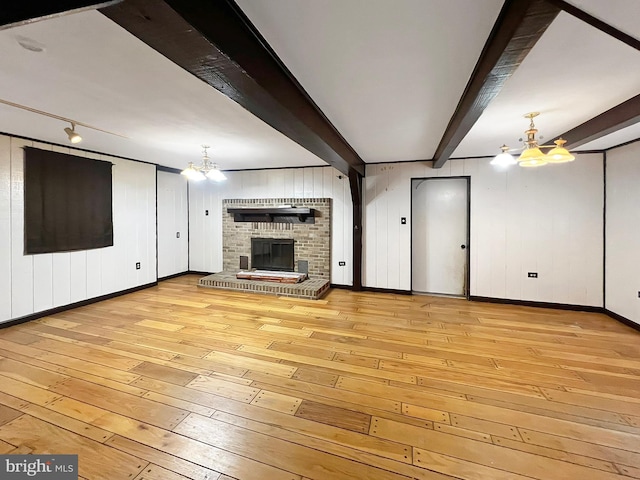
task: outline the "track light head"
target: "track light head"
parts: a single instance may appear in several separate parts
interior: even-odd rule
[[[75,123],[71,122],[71,128],[68,127],[64,128],[65,133],[67,133],[70,142],[75,144],[81,142],[82,138],[79,134],[75,132]]]

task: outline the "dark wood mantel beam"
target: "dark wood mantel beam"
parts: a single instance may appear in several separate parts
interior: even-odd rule
[[[607,135],[623,128],[636,124],[640,121],[640,94],[639,94],[572,129],[553,139],[561,137],[567,140],[567,147],[573,149]]]
[[[115,0],[99,2],[95,1],[77,0],[43,1],[21,0],[10,0],[4,3],[0,9],[0,30],[6,29],[51,18],[62,15],[100,8],[115,4],[123,0]]]
[[[163,55],[239,104],[253,114],[346,175],[353,169],[364,175],[364,162],[328,120],[280,60],[233,0],[128,0],[117,5],[101,9],[102,13]]]
[[[434,157],[433,168],[441,168],[473,126],[491,101],[500,91],[506,81],[515,71],[560,11],[558,7],[543,0],[506,0],[461,98],[436,150]]]

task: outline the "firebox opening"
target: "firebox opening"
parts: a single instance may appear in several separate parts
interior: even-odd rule
[[[255,238],[251,238],[251,266],[253,269],[277,271],[294,271],[294,239]]]

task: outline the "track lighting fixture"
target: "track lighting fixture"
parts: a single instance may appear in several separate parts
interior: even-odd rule
[[[202,165],[198,166],[194,165],[193,162],[189,162],[189,166],[180,173],[188,178],[189,180],[200,181],[208,178],[214,181],[219,182],[226,180],[226,176],[224,174],[219,168],[217,164],[211,162],[207,153],[208,145],[202,145],[203,151],[203,158]]]
[[[70,141],[75,144],[81,142],[82,138],[79,134],[75,132],[75,123],[71,122],[71,128],[67,127],[63,129],[67,134]]]
[[[40,110],[27,106],[19,104],[6,100],[0,98],[0,104],[2,104],[36,114],[59,120],[65,122],[71,123],[71,128],[67,127],[63,129],[67,135],[70,142],[75,144],[81,142],[82,138],[75,130],[76,125],[79,125],[83,127],[123,138],[129,138],[123,135],[113,132],[69,118]]]

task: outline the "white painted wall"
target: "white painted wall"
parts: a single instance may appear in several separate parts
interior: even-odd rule
[[[606,186],[607,209],[606,216],[606,299],[605,308],[640,324],[640,299],[638,295],[640,286],[640,141],[629,145],[611,150],[607,152]]]
[[[483,159],[449,161],[442,169],[432,170],[429,163],[384,164],[369,165],[364,183],[364,286],[407,290],[411,289],[411,178],[438,176],[471,176],[471,295],[595,306],[602,306],[602,227],[603,189],[602,155],[580,155],[574,163],[529,170],[518,168],[498,172]],[[156,166],[0,135],[0,321],[7,320],[156,281]],[[30,145],[113,162],[114,246],[90,251],[23,256],[23,219],[22,146]],[[348,181],[330,166],[314,168],[229,172],[226,183],[192,183],[189,187],[189,270],[212,272],[222,269],[222,198],[314,197],[332,197],[332,284],[352,285],[352,206]],[[607,309],[640,322],[637,295],[640,285],[637,269],[640,254],[637,249],[640,225],[637,213],[640,143],[609,151],[607,243]],[[164,238],[174,240],[176,231],[186,232],[183,180],[177,174],[158,173],[159,253],[163,259],[180,258],[176,265],[158,265],[160,276],[184,270],[184,246],[164,246]],[[528,270],[539,272],[538,280],[526,278]],[[408,217],[407,225],[399,224],[402,216]],[[135,262],[140,261],[143,269],[135,271]],[[346,261],[346,267],[337,266],[340,260]]]
[[[301,169],[285,169],[236,172],[227,172],[227,181],[220,183],[205,181],[197,183],[191,182],[189,187],[190,271],[217,272],[222,270],[222,199],[235,198],[332,198],[332,237],[331,282],[335,284],[352,285],[352,204],[348,177],[338,178],[341,173],[330,167],[312,167]],[[338,261],[346,261],[346,266],[339,266]],[[209,216],[205,215],[205,210],[209,210]]]
[[[155,187],[155,166],[21,139],[0,134],[0,322],[107,294],[156,281]],[[23,251],[24,213],[23,206],[23,146],[29,146],[113,162],[113,202],[114,246],[95,250],[24,256]],[[135,270],[135,262],[141,262],[141,270]]]
[[[172,275],[189,271],[188,256],[189,247],[188,224],[188,202],[187,181],[185,177],[180,174],[158,171],[157,182],[157,202],[158,216],[157,220],[158,230],[158,279]],[[176,233],[180,234],[179,239]]]
[[[584,154],[571,164],[551,165],[536,169],[513,168],[501,171],[489,165],[489,159],[450,160],[442,169],[431,169],[430,162],[368,165],[365,179],[363,284],[368,287],[411,290],[411,178],[439,176],[471,176],[470,295],[498,298],[595,306],[602,306],[603,198],[603,179],[602,154]],[[538,272],[538,279],[526,278],[529,271]],[[407,225],[401,225],[400,217],[408,217]]]

